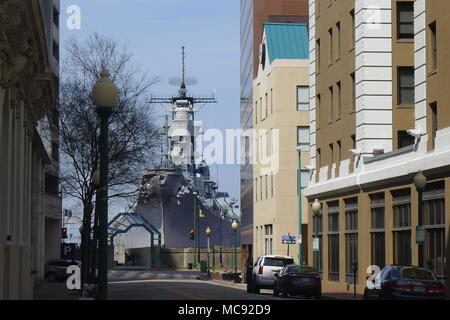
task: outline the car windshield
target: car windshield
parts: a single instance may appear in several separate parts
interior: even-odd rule
[[[293,264],[293,259],[274,258],[265,258],[264,262],[264,266],[268,266],[281,267],[291,264]]]
[[[419,280],[436,280],[435,276],[434,275],[431,271],[425,269],[415,268],[406,268],[402,270],[402,278],[404,279]]]
[[[291,266],[293,267],[289,267],[288,272],[291,273],[301,274],[308,273],[316,273],[316,271],[313,267],[297,266]]]

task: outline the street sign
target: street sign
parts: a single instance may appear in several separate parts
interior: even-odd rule
[[[313,237],[313,251],[315,252],[319,252],[320,249],[319,238],[315,237],[314,239]]]
[[[425,240],[425,230],[423,226],[417,226],[416,229],[416,244],[424,244]]]
[[[74,243],[62,243],[61,245],[61,249],[60,256],[61,254],[61,259],[75,259],[76,253],[76,244]]]
[[[296,244],[296,237],[294,236],[282,236],[282,243],[285,244],[290,245],[292,244]]]

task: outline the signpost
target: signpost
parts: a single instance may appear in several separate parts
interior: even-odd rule
[[[61,246],[61,259],[75,259],[76,255],[76,243],[62,243]]]
[[[282,243],[288,246],[287,249],[287,256],[289,256],[289,247],[291,244],[294,245],[296,244],[296,237],[289,234],[288,236],[282,236]]]
[[[319,238],[315,237],[314,239],[313,237],[313,251],[315,252],[319,252],[320,249]]]

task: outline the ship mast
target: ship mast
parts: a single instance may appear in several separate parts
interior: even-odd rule
[[[171,79],[170,83],[179,86],[178,94],[170,96],[151,96],[149,103],[155,104],[159,104],[164,106],[171,105],[165,109],[172,115],[172,120],[170,125],[166,123],[164,130],[168,147],[164,156],[167,160],[166,167],[171,163],[176,166],[185,169],[186,172],[195,177],[195,143],[196,133],[194,119],[195,121],[195,113],[200,110],[194,106],[198,104],[204,105],[207,104],[218,103],[213,94],[208,96],[195,96],[188,93],[187,86],[196,84],[196,79],[186,77],[186,53],[184,45],[181,51],[181,78]]]

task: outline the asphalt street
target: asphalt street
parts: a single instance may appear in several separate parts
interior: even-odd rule
[[[108,299],[113,300],[269,300],[280,299],[278,300],[305,299],[302,297],[274,297],[271,290],[261,290],[261,294],[255,294],[247,293],[245,285],[221,281],[204,281],[196,279],[200,274],[192,271],[160,271],[138,270],[112,270],[109,274],[109,294]],[[65,282],[55,283],[44,282],[39,285],[35,291],[35,299],[40,300],[75,300],[81,297],[76,291],[69,291]]]
[[[234,284],[224,284],[220,282],[212,281],[203,281],[195,279],[199,274],[195,272],[171,271],[160,271],[156,272],[135,270],[131,271],[127,270],[115,270],[110,273],[109,290],[109,299],[125,300],[129,299],[148,300],[254,300],[291,299],[293,298],[278,298],[273,296],[271,290],[261,290],[261,294],[251,294],[242,289],[243,286],[236,287]]]

